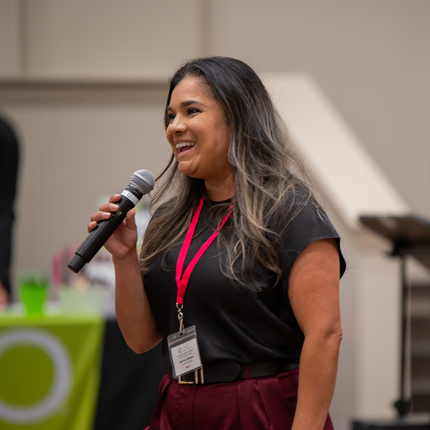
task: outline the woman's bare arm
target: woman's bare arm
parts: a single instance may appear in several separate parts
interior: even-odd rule
[[[300,363],[297,407],[292,429],[320,430],[324,427],[335,386],[340,344],[342,335],[339,300],[339,253],[334,239],[325,239],[310,244],[298,258],[294,264],[290,275],[288,293],[293,311],[305,337]]]

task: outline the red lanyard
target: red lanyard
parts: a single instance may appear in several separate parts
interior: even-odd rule
[[[177,294],[177,305],[183,305],[183,299],[192,271],[199,260],[213,241],[217,236],[232,212],[230,206],[228,214],[224,218],[215,231],[210,237],[201,247],[190,263],[187,267],[182,277],[181,276],[186,256],[188,252],[199,218],[204,202],[204,197],[202,197],[194,214],[179,255],[176,268],[176,282],[178,291]]]

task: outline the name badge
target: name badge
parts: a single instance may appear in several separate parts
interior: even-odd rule
[[[202,367],[197,340],[196,327],[193,325],[181,331],[169,335],[167,339],[172,367],[175,377],[178,377],[196,370]]]

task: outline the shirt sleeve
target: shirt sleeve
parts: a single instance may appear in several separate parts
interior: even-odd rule
[[[340,278],[346,270],[346,264],[340,248],[340,237],[324,211],[317,206],[313,200],[309,200],[293,219],[286,231],[282,249],[279,254],[280,262],[283,272],[282,276],[284,285],[288,290],[288,279],[294,263],[300,254],[313,242],[319,240],[332,238],[336,240],[338,248],[340,263]]]

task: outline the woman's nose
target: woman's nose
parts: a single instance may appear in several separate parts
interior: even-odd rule
[[[174,119],[169,126],[169,128],[172,133],[181,132],[185,131],[186,129],[186,125],[182,118],[178,115],[174,118]]]

